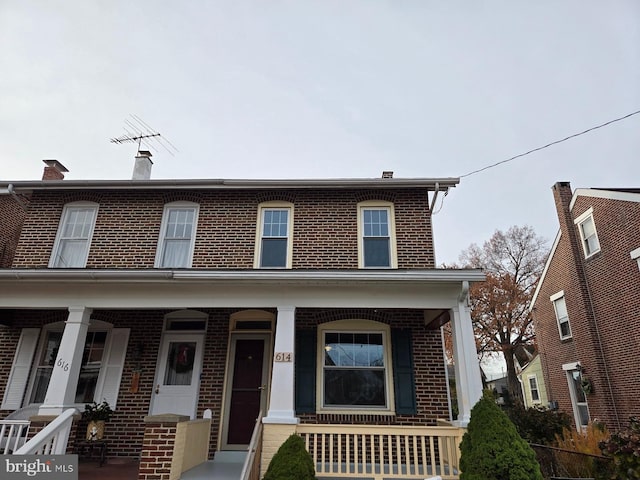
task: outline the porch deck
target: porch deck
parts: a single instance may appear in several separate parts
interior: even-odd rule
[[[79,461],[78,480],[138,480],[139,463],[137,459],[131,458],[110,458],[101,468],[98,461]]]

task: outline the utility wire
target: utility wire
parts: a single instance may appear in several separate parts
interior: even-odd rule
[[[460,176],[460,178],[467,177],[486,170],[511,161],[524,156],[528,155],[532,153],[566,141],[573,138],[580,136],[592,131],[625,119],[640,113],[640,110],[639,110],[618,118],[611,120],[578,133],[573,134],[561,139],[533,149],[526,152],[481,168]]]

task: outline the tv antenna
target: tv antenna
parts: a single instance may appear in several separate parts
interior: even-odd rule
[[[157,153],[160,147],[173,156],[179,151],[168,139],[161,136],[161,134],[153,129],[145,122],[141,118],[134,114],[130,114],[124,121],[124,129],[127,134],[117,137],[111,138],[110,142],[115,144],[134,143],[138,143],[138,152],[143,146]]]

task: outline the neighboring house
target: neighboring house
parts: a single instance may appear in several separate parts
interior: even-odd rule
[[[222,450],[246,450],[259,412],[263,412],[265,443],[277,444],[298,428],[336,424],[345,429],[353,425],[377,425],[380,432],[393,425],[433,428],[439,419],[451,420],[441,326],[452,321],[459,425],[465,426],[482,389],[467,298],[469,283],[485,279],[479,270],[435,269],[430,205],[459,182],[456,178],[395,179],[389,171],[379,179],[263,180],[150,180],[150,153],[139,151],[133,180],[63,180],[64,166],[49,160],[43,181],[22,181],[0,184],[0,204],[17,212],[14,223],[1,232],[12,259],[0,273],[0,351],[4,360],[0,369],[1,412],[5,415],[26,405],[38,405],[40,414],[58,415],[66,408],[106,399],[116,412],[106,428],[110,455],[137,456],[141,453],[146,416],[172,413],[194,418],[211,409],[210,454]]]
[[[524,403],[525,408],[538,407],[548,407],[548,400],[541,362],[540,355],[536,355],[529,363],[522,368],[518,376],[521,383]]]
[[[640,213],[640,189],[578,189],[573,193],[568,182],[554,184],[553,190],[560,228],[532,302],[536,334],[549,400],[563,411],[573,414],[576,425],[582,427],[595,420],[605,423],[611,431],[626,426],[629,416],[640,416],[640,361]]]

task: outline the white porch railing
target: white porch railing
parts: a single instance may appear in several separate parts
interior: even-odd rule
[[[248,450],[247,458],[246,458],[241,475],[240,480],[259,480],[260,476],[260,462],[262,447],[262,411],[260,411],[253,431]]]
[[[301,424],[296,427],[296,431],[305,440],[305,444],[314,461],[317,476],[327,478],[372,478],[376,480],[399,478],[408,479],[422,479],[438,475],[447,480],[455,480],[459,478],[459,445],[465,429],[454,427],[425,427],[362,425],[363,426]]]
[[[5,454],[11,454],[23,445],[26,441],[30,424],[29,420],[0,420],[0,453]]]
[[[68,440],[73,420],[73,416],[79,412],[74,407],[66,410],[45,427],[31,439],[13,453],[18,455],[33,454],[43,454],[47,455],[52,454],[65,454],[67,448]]]

